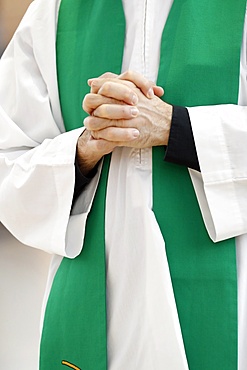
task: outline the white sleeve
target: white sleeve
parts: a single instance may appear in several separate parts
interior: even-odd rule
[[[189,112],[200,166],[201,170],[201,174],[195,171],[190,171],[205,223],[211,238],[216,241],[247,233],[247,125],[247,107],[243,107],[232,105],[201,107],[189,108]]]
[[[75,171],[74,166],[76,142],[83,129],[79,129],[65,133],[62,120],[57,89],[55,54],[55,33],[58,1],[36,0],[30,7],[5,53],[0,63],[0,216],[0,220],[10,231],[15,237],[25,244],[48,252],[70,257],[74,257],[80,253],[83,241],[85,222],[96,186],[97,178],[88,188],[86,194],[85,201],[81,203],[80,211],[73,215],[70,214],[74,190]]]
[[[217,241],[241,235],[247,233],[247,17],[245,16],[240,64],[239,92],[238,105],[225,105],[188,108],[200,166],[201,173],[191,170],[190,172],[206,227],[212,240]]]

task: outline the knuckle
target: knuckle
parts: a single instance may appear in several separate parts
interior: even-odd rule
[[[88,106],[90,98],[89,99],[90,94],[86,94],[82,102],[82,105],[83,109],[86,109]]]
[[[109,73],[111,72],[106,72],[102,74],[99,78],[103,79],[101,78],[105,79],[103,78],[108,78],[109,77]]]
[[[99,108],[101,108],[101,113],[103,117],[107,118],[111,116],[111,106],[108,104],[104,104],[106,105],[103,105]]]
[[[91,130],[95,128],[94,125],[95,127],[94,122],[94,120],[92,116],[88,116],[84,121],[84,126],[89,130]]]
[[[99,81],[98,80],[94,80],[91,85],[91,92],[93,92],[97,91],[100,85]]]
[[[104,75],[101,75],[105,78],[115,78],[116,76],[117,75],[111,72],[105,72],[107,73],[104,73]]]
[[[129,107],[122,106],[122,108],[120,108],[121,114],[122,117],[127,119],[131,117],[131,113]]]
[[[84,128],[85,126],[88,130],[88,125],[89,121],[88,123],[90,117],[86,117],[83,122]]]
[[[115,130],[111,128],[109,128],[106,132],[107,140],[112,141],[114,141],[116,136],[115,134]]]
[[[86,111],[91,113],[91,110],[95,108],[97,106],[98,102],[99,99],[97,94],[92,93],[88,93],[84,98],[82,104],[83,109]]]
[[[108,82],[105,82],[102,86],[100,90],[101,93],[108,94],[111,90],[111,82],[107,81]]]
[[[134,96],[133,92],[129,87],[124,93],[124,99],[123,99],[125,102],[132,103],[133,97]]]
[[[127,70],[126,73],[126,77],[129,77],[127,78],[132,79],[134,75],[134,71],[132,70]]]
[[[132,80],[131,82],[130,79],[125,80],[123,81],[125,85],[131,89],[130,91],[137,86],[135,84]]]
[[[109,112],[109,106],[105,104],[102,105],[97,107],[93,113],[94,118],[95,117],[102,118],[108,118]]]

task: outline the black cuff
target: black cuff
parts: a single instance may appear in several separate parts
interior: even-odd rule
[[[184,107],[174,106],[173,111],[172,120],[168,144],[166,148],[165,161],[181,165],[200,171],[200,168],[197,155],[193,134],[189,115],[188,110]]]
[[[72,208],[74,204],[74,203],[86,186],[88,184],[89,184],[92,179],[95,175],[97,171],[97,166],[89,173],[87,177],[83,175],[81,171],[76,157],[75,159],[75,182],[73,199],[72,204]]]

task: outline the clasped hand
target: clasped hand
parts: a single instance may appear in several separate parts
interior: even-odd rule
[[[160,99],[164,92],[162,88],[149,81],[139,74],[134,72],[127,72],[118,76],[111,73],[107,73],[97,78],[88,80],[91,91],[85,97],[83,101],[83,108],[89,115],[84,121],[84,125],[86,129],[79,139],[77,147],[77,156],[81,169],[85,175],[91,170],[104,155],[112,152],[115,147],[122,146],[137,148],[145,148],[167,144],[170,130],[172,111],[172,106],[166,103]]]

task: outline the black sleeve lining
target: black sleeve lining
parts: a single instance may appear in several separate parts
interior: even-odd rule
[[[75,160],[75,182],[73,199],[72,203],[72,207],[79,196],[86,186],[86,185],[90,183],[91,180],[95,175],[97,171],[97,166],[91,171],[87,177],[83,175],[81,171],[76,157]]]
[[[172,122],[171,125],[170,134],[166,150],[164,159],[165,161],[181,165],[200,171],[200,167],[196,150],[194,138],[192,130],[191,123],[188,111],[185,107],[175,106],[173,108]]]

